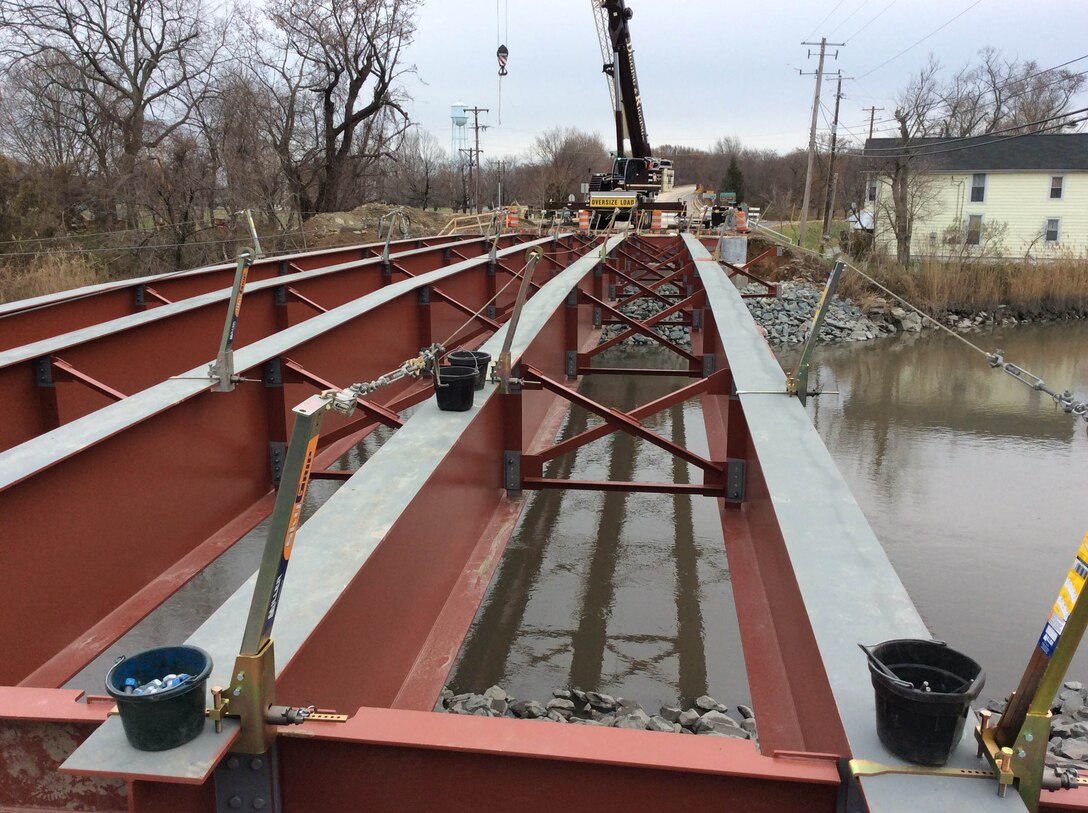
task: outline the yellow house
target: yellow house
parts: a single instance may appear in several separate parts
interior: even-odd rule
[[[912,220],[911,257],[960,255],[1043,259],[1060,255],[1088,255],[1088,133],[1076,134],[1037,134],[1014,136],[986,136],[963,139],[913,139],[905,148],[899,138],[868,139],[864,153],[873,160],[874,174],[870,177],[867,209],[874,214],[874,246],[894,256],[896,251],[895,220],[891,181],[895,161],[911,154],[909,205]]]

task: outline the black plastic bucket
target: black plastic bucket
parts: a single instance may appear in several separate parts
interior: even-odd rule
[[[977,697],[985,682],[985,673],[976,661],[940,642],[914,639],[897,639],[869,647],[858,644],[868,657],[872,682],[875,692],[877,730],[880,740],[891,752],[908,761],[929,766],[945,765],[960,740],[972,701]]]
[[[183,645],[152,648],[121,659],[106,674],[106,690],[116,701],[126,737],[134,748],[146,751],[160,751],[177,747],[197,737],[204,728],[205,714],[206,683],[212,668],[212,660],[209,654],[199,647]],[[126,680],[133,679],[138,687],[168,674],[190,674],[191,678],[176,686],[153,694],[136,696],[125,692]]]
[[[478,351],[459,350],[450,353],[447,358],[451,365],[467,367],[473,367],[477,371],[476,375],[475,390],[481,390],[486,382],[488,369],[491,359],[491,354]]]
[[[436,396],[439,409],[446,411],[468,411],[473,407],[476,372],[475,367],[455,366],[440,366],[437,370],[438,379],[435,383]]]

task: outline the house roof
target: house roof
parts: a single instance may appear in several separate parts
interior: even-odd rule
[[[872,138],[865,142],[864,156],[868,158],[879,159],[915,151],[925,162],[926,168],[936,171],[981,171],[1022,170],[1029,171],[1088,170],[1088,133],[1070,134],[989,135],[970,138],[922,138],[910,140],[906,146],[897,138]]]

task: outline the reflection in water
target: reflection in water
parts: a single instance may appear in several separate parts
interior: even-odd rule
[[[1056,410],[1051,399],[988,367],[984,358],[949,335],[930,334],[879,341],[867,346],[819,347],[812,368],[822,387],[841,392],[809,401],[813,420],[933,634],[977,658],[988,674],[986,695],[999,696],[1014,689],[1078,545],[1088,528],[1084,483],[1088,468],[1088,445],[1084,423]],[[1088,393],[1088,323],[1021,326],[969,337],[987,350],[1005,348],[1007,359],[1041,376],[1055,389],[1070,387],[1083,399]],[[1088,676],[1088,655],[1075,661],[1070,674],[1080,679]]]
[[[706,498],[645,494],[546,491],[529,494],[527,508],[516,529],[449,681],[457,691],[479,691],[497,682],[517,697],[546,699],[554,689],[570,686],[621,694],[641,702],[653,713],[659,703],[690,702],[709,691],[728,703],[747,702],[749,695],[715,501]],[[689,482],[693,474],[688,466],[654,445],[617,432],[553,462],[547,476],[566,478]],[[626,410],[659,397],[687,381],[669,378],[598,376],[583,380],[580,391],[600,402]],[[697,403],[671,408],[643,422],[656,432],[705,454],[705,436]],[[672,363],[667,351],[615,351],[603,365],[651,366]],[[569,437],[600,421],[575,407],[559,437]]]

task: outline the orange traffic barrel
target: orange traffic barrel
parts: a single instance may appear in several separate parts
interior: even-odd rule
[[[747,214],[744,210],[737,208],[735,215],[735,228],[738,233],[748,233]]]
[[[506,226],[511,229],[517,229],[519,226],[519,214],[517,208],[512,208],[508,210],[506,221]]]
[[[587,210],[580,210],[578,215],[579,221],[579,229],[583,231],[588,231],[590,228],[590,212]]]
[[[662,212],[659,210],[653,210],[651,217],[651,230],[660,230],[662,227]]]

